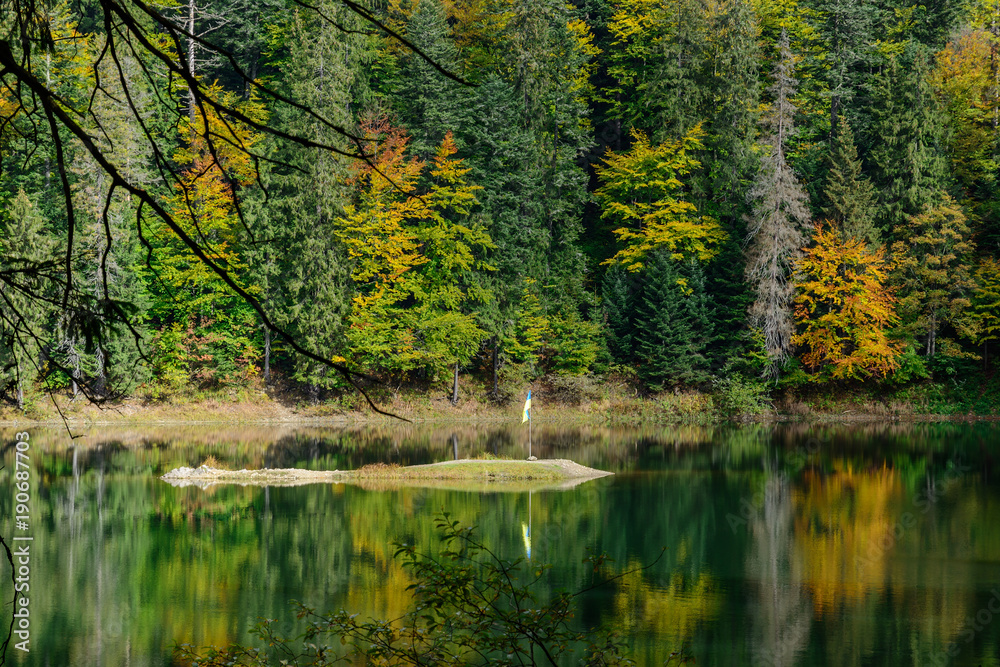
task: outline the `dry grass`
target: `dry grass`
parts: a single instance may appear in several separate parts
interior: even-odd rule
[[[512,480],[555,481],[564,480],[568,476],[561,471],[541,463],[536,463],[506,459],[484,458],[481,459],[404,467],[394,464],[379,463],[366,465],[348,474],[352,479],[375,480],[434,480],[503,481]]]
[[[229,470],[229,467],[223,464],[216,459],[214,455],[210,455],[203,460],[202,466],[205,467],[221,470]]]

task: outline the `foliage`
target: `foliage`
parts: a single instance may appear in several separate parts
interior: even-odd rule
[[[695,292],[691,287],[691,273],[683,269],[670,253],[662,251],[653,255],[644,273],[642,303],[637,312],[635,337],[640,377],[654,392],[681,385],[698,384],[708,381],[708,360],[705,355],[706,339],[711,337],[710,320],[706,322],[699,310],[704,292]]]
[[[586,374],[596,360],[600,351],[601,328],[596,324],[582,319],[576,310],[564,310],[554,316],[550,321],[552,358],[551,369],[557,373],[577,376]]]
[[[878,196],[879,211],[878,218],[883,230],[888,232],[904,224],[909,217],[922,214],[926,207],[938,204],[948,184],[948,169],[944,155],[945,129],[939,104],[929,83],[927,57],[919,50],[909,67],[905,67],[895,58],[879,78],[873,95],[870,160],[874,167],[873,180]]]
[[[308,621],[305,631],[297,639],[277,635],[274,621],[264,620],[253,631],[267,646],[266,650],[237,645],[199,650],[190,646],[179,647],[179,656],[199,667],[234,665],[263,667],[280,658],[282,664],[323,666],[340,663],[343,644],[350,659],[379,665],[492,665],[559,664],[574,658],[588,665],[632,665],[620,637],[606,630],[578,631],[572,628],[574,595],[562,591],[549,600],[538,600],[530,587],[540,580],[547,567],[530,567],[522,561],[505,561],[488,548],[476,535],[474,527],[464,527],[446,513],[435,521],[444,541],[439,555],[422,554],[413,545],[397,545],[395,555],[412,577],[412,603],[400,619],[361,619],[345,610],[321,615],[305,605],[297,604],[297,617]]]
[[[816,215],[828,217],[847,240],[893,243],[895,316],[904,347],[898,371],[855,364],[844,376],[915,379],[928,369],[955,375],[996,334],[991,262],[1000,258],[998,4],[992,0],[915,5],[839,0],[665,0],[587,0],[570,4],[503,0],[392,0],[365,8],[332,0],[286,6],[277,0],[169,3],[151,8],[110,0],[95,4],[58,3],[36,17],[31,3],[11,9],[7,49],[0,49],[0,234],[6,245],[0,280],[2,390],[14,405],[40,386],[101,402],[135,390],[182,392],[198,386],[250,386],[275,372],[318,400],[320,391],[346,386],[352,372],[424,383],[459,369],[523,382],[549,372],[583,377],[616,362],[643,371],[651,387],[702,383],[733,359],[742,375],[834,377],[832,362],[805,343],[806,368],[789,365],[793,337],[824,331],[833,310],[816,307],[793,319],[792,271]],[[679,289],[665,294],[653,256],[671,254]],[[671,367],[663,348],[693,350],[694,368]],[[28,234],[16,219],[31,219],[36,257],[13,238]],[[495,352],[495,364],[473,361]]]
[[[31,392],[33,382],[39,375],[45,328],[53,314],[53,310],[46,302],[53,298],[56,285],[49,274],[55,259],[55,246],[46,234],[46,223],[37,206],[22,189],[5,210],[6,223],[0,241],[0,255],[3,259],[3,271],[10,276],[0,288],[0,361],[3,367],[2,375],[3,393],[8,399],[13,399],[19,409],[25,409],[25,392]]]
[[[704,134],[696,125],[683,139],[653,146],[644,133],[633,130],[631,150],[625,154],[612,154],[594,168],[604,184],[593,193],[603,209],[602,217],[620,225],[613,233],[624,247],[605,263],[621,263],[631,272],[640,271],[646,256],[655,250],[665,247],[676,259],[694,257],[702,261],[710,260],[717,253],[716,246],[727,237],[716,221],[706,216],[699,216],[695,204],[680,198],[678,191],[684,188],[681,178],[701,165],[690,153],[701,146],[700,139]]]
[[[894,265],[893,280],[899,289],[901,313],[904,325],[912,335],[921,335],[925,338],[924,355],[931,358],[937,353],[939,332],[948,325],[960,336],[969,337],[974,335],[973,323],[966,315],[975,286],[970,271],[969,258],[974,249],[967,220],[959,205],[950,198],[945,198],[943,203],[912,217],[895,230],[896,241],[892,247]]]
[[[824,195],[827,203],[823,211],[829,219],[847,237],[862,240],[876,247],[879,243],[879,233],[874,225],[875,197],[873,186],[861,173],[861,165],[854,142],[854,136],[845,118],[841,116],[829,158],[830,163]]]
[[[738,373],[728,373],[713,380],[713,399],[715,404],[724,414],[740,417],[752,417],[760,415],[772,409],[768,384],[757,378],[747,378]]]
[[[602,301],[605,317],[605,331],[609,350],[615,359],[622,361],[631,360],[633,353],[634,328],[633,324],[636,286],[629,273],[619,264],[613,264],[606,272],[602,287]]]
[[[981,344],[991,340],[1000,340],[1000,262],[992,258],[986,258],[980,262],[975,272],[976,287],[972,299],[973,316],[976,320],[977,342]]]
[[[894,310],[896,301],[893,291],[888,285],[890,265],[885,261],[883,249],[869,250],[862,240],[845,236],[833,228],[825,229],[819,225],[813,238],[814,243],[796,263],[796,279],[795,318],[800,330],[793,338],[793,343],[804,348],[801,358],[806,366],[819,373],[816,377],[838,380],[874,378],[885,378],[898,369],[903,343],[889,339],[888,331],[900,321]]]
[[[374,119],[365,129],[377,157],[374,164],[359,171],[355,180],[361,192],[357,204],[345,206],[345,215],[337,221],[336,231],[354,262],[352,274],[356,289],[347,336],[353,355],[366,361],[369,366],[404,372],[425,366],[441,372],[445,367],[467,362],[485,336],[469,310],[472,304],[489,300],[474,279],[474,274],[491,268],[478,255],[493,244],[481,221],[472,216],[477,187],[464,180],[469,169],[453,158],[456,149],[450,133],[445,136],[429,170],[430,186],[425,192],[417,189],[426,165],[418,159],[405,156],[409,137],[382,117]]]

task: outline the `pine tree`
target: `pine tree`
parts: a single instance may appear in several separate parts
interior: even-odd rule
[[[637,308],[635,346],[639,362],[639,375],[654,392],[685,384],[695,384],[707,380],[708,363],[699,345],[696,316],[700,315],[698,306],[687,293],[688,287],[678,263],[666,252],[660,251],[652,255],[644,271],[641,305]]]
[[[613,264],[607,269],[602,286],[602,298],[606,325],[605,330],[609,350],[615,360],[621,363],[630,363],[633,357],[635,282],[621,264]]]
[[[848,237],[864,241],[876,247],[880,241],[878,230],[874,225],[874,190],[869,180],[863,176],[852,133],[846,119],[842,116],[839,120],[837,131],[834,137],[829,159],[830,163],[824,195],[827,202],[823,209],[824,214]]]
[[[872,106],[873,113],[871,150],[870,154],[873,167],[873,181],[879,201],[877,220],[882,231],[886,232],[904,224],[910,216],[920,215],[927,206],[938,204],[948,183],[948,167],[943,148],[944,129],[938,103],[930,86],[925,55],[919,51],[907,67],[895,59],[879,79]]]
[[[431,158],[447,132],[457,133],[471,122],[467,115],[471,93],[468,87],[447,78],[423,58],[411,52],[405,59],[401,74],[401,81],[396,97],[400,111],[400,119],[412,138],[412,149],[415,155],[425,159]],[[441,0],[419,0],[406,26],[407,36],[417,48],[448,72],[458,73],[460,68],[457,48]]]
[[[259,197],[250,204],[252,239],[247,239],[246,251],[255,284],[261,288],[260,299],[276,313],[276,323],[313,351],[333,359],[345,350],[345,325],[352,297],[351,261],[333,229],[352,193],[346,183],[350,175],[350,161],[327,151],[280,145],[275,154],[288,165],[267,170],[268,202]],[[373,58],[370,42],[361,35],[346,33],[312,13],[296,8],[290,12],[279,54],[283,91],[332,124],[345,128],[354,126],[352,110],[358,100],[369,96],[363,69]],[[351,147],[340,135],[316,118],[283,108],[274,120],[280,129],[345,151]],[[313,394],[335,382],[326,365],[300,356],[293,360],[292,377],[308,386]],[[324,0],[316,5],[322,14],[355,31],[361,26],[339,3]],[[264,366],[270,372],[272,348],[276,346],[269,331],[263,331]]]
[[[30,391],[41,369],[41,352],[49,337],[49,327],[55,314],[48,304],[49,299],[57,299],[55,276],[59,270],[55,252],[55,240],[46,228],[46,223],[37,206],[22,189],[9,205],[3,232],[0,236],[0,255],[4,272],[9,272],[9,276],[0,287],[0,360],[3,370],[0,376],[5,386],[3,392],[13,400],[19,410],[24,410],[26,392]]]
[[[764,125],[770,133],[765,140],[760,169],[751,194],[755,206],[748,222],[748,254],[747,277],[757,295],[750,309],[751,323],[763,330],[766,351],[770,359],[769,373],[776,374],[790,353],[793,330],[791,315],[794,288],[790,280],[792,264],[805,243],[805,231],[810,219],[807,197],[786,159],[786,143],[793,134],[795,106],[790,101],[795,89],[794,66],[787,33],[783,30],[779,46],[779,59],[771,76],[775,83],[769,89],[775,101]]]

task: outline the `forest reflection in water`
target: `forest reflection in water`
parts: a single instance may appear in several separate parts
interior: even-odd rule
[[[541,593],[620,577],[580,598],[580,624],[609,623],[629,637],[639,664],[660,665],[675,651],[709,665],[900,665],[927,664],[1000,665],[1000,628],[989,605],[1000,583],[1000,494],[992,471],[1000,430],[994,424],[732,425],[630,430],[542,423],[534,426],[535,453],[614,471],[617,476],[561,492],[500,493],[414,488],[378,491],[341,485],[262,489],[249,487],[172,488],[157,477],[177,465],[197,466],[209,455],[228,467],[297,467],[346,470],[379,461],[409,464],[483,455],[525,457],[525,432],[516,425],[415,425],[356,428],[212,425],[94,429],[72,442],[61,429],[32,429],[33,622],[38,629],[31,654],[11,654],[15,665],[168,665],[174,642],[216,644],[248,640],[247,631],[256,617],[289,618],[288,599],[384,617],[398,616],[409,602],[408,573],[393,558],[393,542],[413,542],[432,552],[436,544],[433,517],[444,508],[463,523],[476,524],[487,543],[509,558],[525,557],[522,524],[531,524],[531,564],[552,563]],[[589,549],[611,557],[597,574],[583,559]],[[13,430],[1,434],[7,468],[13,463]],[[1,495],[0,515],[12,515],[10,494]],[[9,600],[9,578],[0,591]]]

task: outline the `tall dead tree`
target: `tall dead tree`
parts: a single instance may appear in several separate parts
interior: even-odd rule
[[[786,143],[793,134],[796,108],[791,101],[797,83],[793,76],[794,64],[787,33],[783,30],[779,44],[779,59],[771,75],[774,82],[769,90],[774,100],[770,113],[762,120],[766,133],[760,168],[749,196],[754,209],[748,220],[746,276],[757,297],[749,310],[751,324],[763,332],[765,346],[770,362],[767,372],[774,377],[790,354],[793,330],[792,313],[793,285],[790,281],[793,262],[808,238],[805,231],[810,222],[807,196],[786,159]]]

